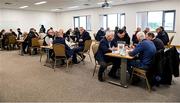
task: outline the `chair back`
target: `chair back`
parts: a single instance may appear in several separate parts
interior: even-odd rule
[[[37,38],[32,38],[32,47],[40,47],[39,39]]]
[[[16,42],[16,37],[12,35],[10,36],[8,36],[8,44],[15,44]]]
[[[55,44],[54,43],[53,48],[55,55],[55,57],[66,57],[65,48],[66,47],[62,44]]]
[[[93,43],[92,48],[93,54],[95,55],[98,50],[99,46],[99,43],[98,42],[94,44]]]
[[[174,38],[174,34],[170,39],[168,43],[168,45],[172,45],[171,44]]]
[[[39,45],[42,46],[43,46],[43,44],[44,40],[42,39],[39,40]]]
[[[88,52],[90,49],[92,42],[92,40],[87,40],[86,39],[84,48],[83,52]]]

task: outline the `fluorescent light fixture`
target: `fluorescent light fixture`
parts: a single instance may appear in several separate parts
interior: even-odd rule
[[[106,2],[100,2],[96,4],[101,5],[105,3]],[[112,3],[112,1],[108,1],[107,3]]]
[[[21,9],[27,8],[29,6],[20,6],[22,7],[18,7]]]
[[[71,7],[67,7],[70,9],[78,8],[80,6],[73,6]]]
[[[35,5],[39,5],[47,3],[47,1],[43,1],[35,3]]]

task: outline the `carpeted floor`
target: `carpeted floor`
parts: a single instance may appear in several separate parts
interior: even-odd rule
[[[43,66],[44,65],[45,55],[42,63],[39,62],[39,56],[28,56],[30,55],[22,56],[18,55],[18,51],[0,51],[0,102],[42,102],[57,102],[61,101],[66,102],[128,102],[128,101],[132,102],[147,101],[145,102],[151,101],[151,102],[155,101],[159,102],[164,101],[162,102],[171,101],[180,101],[180,78],[173,78],[173,85],[169,86],[164,86],[156,87],[155,90],[150,93],[141,86],[134,86],[130,85],[127,89],[120,87],[104,82],[99,82],[97,79],[97,74],[92,79],[92,75],[94,64],[90,62],[88,56],[85,60],[85,64],[82,63],[78,65],[72,65],[69,72],[66,72],[64,67],[58,68],[55,73],[51,68]]]

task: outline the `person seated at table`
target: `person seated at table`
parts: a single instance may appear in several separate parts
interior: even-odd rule
[[[64,38],[68,41],[70,41],[70,34],[72,33],[72,29],[70,29],[72,28],[68,29],[66,33],[64,34]]]
[[[20,40],[22,38],[20,38],[22,35],[21,29],[19,28],[17,28],[18,35],[17,39]]]
[[[2,46],[3,47],[0,49],[4,49],[5,44],[4,46],[5,42],[4,36],[5,34],[5,30],[3,28],[0,33],[0,37],[1,39],[0,43]]]
[[[54,31],[52,29],[48,29],[47,32],[47,34],[44,38],[44,40],[43,45],[46,46],[51,45],[53,43],[54,35]]]
[[[143,32],[145,33],[145,36],[149,31],[150,33],[150,28],[148,27],[147,26]]]
[[[105,37],[106,38],[103,38],[100,42],[99,47],[96,54],[95,53],[95,58],[98,62],[100,66],[98,74],[98,80],[100,81],[104,81],[103,77],[103,73],[106,68],[107,68],[107,64],[110,62],[114,63],[113,64],[112,68],[108,75],[113,78],[117,78],[116,73],[117,71],[120,67],[120,59],[109,57],[104,54],[108,53],[112,53],[110,52],[118,50],[116,42],[114,40],[114,32],[110,31],[107,31]]]
[[[32,39],[37,37],[35,33],[35,29],[33,28],[31,28],[25,40],[24,41],[23,47],[23,51],[26,55],[27,52],[25,51],[26,47],[28,51],[29,49],[32,45]],[[37,49],[34,49],[35,53],[36,55],[37,53]]]
[[[130,45],[130,37],[127,35],[125,35],[125,31],[123,29],[119,29],[121,30],[118,30],[117,35],[115,38],[115,40],[118,44],[118,41],[124,41],[127,46]]]
[[[114,34],[115,32],[114,37],[115,38],[116,38],[118,33],[119,27],[117,25],[114,30]]]
[[[80,55],[79,52],[82,52],[84,49],[86,39],[87,40],[91,40],[91,38],[88,32],[82,27],[80,27],[80,36],[78,42],[78,47],[73,49],[73,61],[75,64],[79,63],[77,60],[77,54]],[[84,56],[80,58],[82,58],[82,60],[86,57]]]
[[[17,34],[11,29],[10,28],[10,32],[13,36],[17,37]]]
[[[78,42],[79,41],[80,33],[79,29],[78,28],[74,28],[73,34],[75,35],[75,42]]]
[[[166,45],[167,45],[169,41],[169,37],[167,33],[164,29],[163,27],[160,27],[156,29],[157,34],[156,38],[158,38],[162,40],[165,46]]]
[[[156,52],[156,48],[153,42],[149,40],[145,39],[145,35],[144,32],[139,32],[137,35],[137,39],[139,42],[136,47],[135,47],[133,51],[128,52],[130,56],[136,57],[135,56],[139,55],[138,60],[132,60],[128,61],[128,68],[127,68],[130,75],[131,77],[132,69],[134,69],[130,67],[135,67],[140,68],[145,70],[149,70],[148,69],[151,64],[152,59]]]
[[[126,26],[124,26],[123,25],[122,30],[124,30],[125,34],[125,36],[129,36],[126,29]]]
[[[137,36],[137,33],[141,31],[141,28],[139,26],[133,35],[132,38],[133,45],[139,44],[138,43],[139,41],[138,40],[136,34]]]
[[[0,33],[0,38],[3,38],[4,33],[5,35],[5,30],[3,28]]]
[[[165,43],[161,42],[163,41],[157,38],[156,39],[154,33],[150,32],[146,34],[146,38],[147,40],[151,40],[154,44],[156,48],[157,51],[162,50],[164,50],[165,49],[164,44]]]
[[[101,27],[100,30],[99,29],[95,37],[95,38],[97,41],[101,41],[103,39],[105,35],[104,28]]]
[[[72,49],[66,44],[66,40],[65,40],[63,31],[64,30],[60,29],[56,36],[57,36],[53,42],[53,44],[63,44],[65,47],[66,56],[68,59],[72,59],[73,53]]]

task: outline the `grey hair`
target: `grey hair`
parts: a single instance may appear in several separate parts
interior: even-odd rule
[[[138,32],[137,35],[139,38],[141,42],[144,38],[145,40],[145,33],[143,32]]]
[[[114,36],[114,31],[106,31],[106,36],[105,34],[106,37],[113,34]]]

